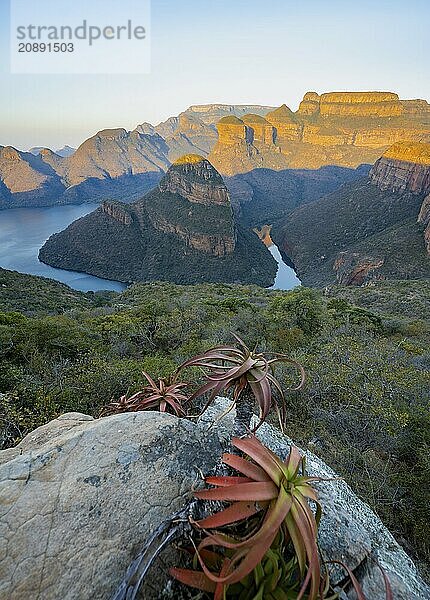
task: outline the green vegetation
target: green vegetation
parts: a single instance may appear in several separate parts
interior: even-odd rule
[[[383,265],[375,272],[389,279],[430,279],[430,263],[425,250],[422,226],[417,223],[417,216],[420,210],[424,195],[405,192],[382,191],[375,185],[370,184],[367,178],[344,185],[334,192],[320,199],[300,207],[290,216],[285,224],[275,223],[272,229],[272,239],[282,248],[289,248],[289,255],[297,268],[301,279],[306,285],[321,286],[335,281],[336,274],[332,267],[340,251],[347,251],[363,258],[383,259]]]
[[[207,284],[188,287],[164,283],[138,284],[119,294],[80,294],[58,284],[11,273],[2,274],[9,282],[6,288],[0,286],[0,390],[1,440],[4,448],[17,442],[26,433],[62,413],[72,410],[97,415],[106,403],[137,392],[147,385],[143,370],[154,378],[170,376],[182,362],[219,344],[231,344],[234,331],[252,348],[257,343],[259,352],[284,352],[304,366],[308,377],[305,388],[287,395],[286,432],[299,444],[308,446],[343,476],[361,498],[370,504],[410,553],[430,562],[429,509],[430,386],[429,353],[430,325],[428,306],[430,290],[429,282],[382,282],[364,289],[334,288],[326,294],[304,288],[289,292],[271,291],[254,286]],[[277,378],[285,389],[298,382],[295,368],[280,365]],[[27,286],[27,307],[21,290]]]

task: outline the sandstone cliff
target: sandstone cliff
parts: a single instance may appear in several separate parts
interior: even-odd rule
[[[176,159],[185,154],[196,154],[209,158],[221,173],[231,176],[259,169],[282,171],[289,169],[318,169],[329,164],[354,168],[364,163],[373,164],[389,146],[401,141],[429,143],[430,139],[430,105],[424,100],[400,100],[397,94],[389,92],[332,92],[319,95],[315,92],[307,92],[295,114],[285,104],[278,108],[254,105],[195,105],[157,125],[143,123],[131,132],[121,128],[102,130],[84,142],[71,154],[63,156],[48,149],[36,148],[37,156],[11,149],[6,150],[6,156],[0,159],[0,207],[93,201],[113,198],[131,202],[153,187]],[[12,150],[18,155],[11,159]]]
[[[430,192],[430,143],[413,143],[403,142],[394,145],[388,149],[380,159],[375,164],[370,173],[370,180],[381,189],[391,189],[394,191],[410,191],[414,193],[423,193]]]
[[[217,125],[218,140],[209,157],[221,172],[229,175],[259,168],[281,169],[294,168],[319,168],[324,165],[337,165],[356,167],[361,164],[375,162],[388,147],[400,141],[419,142],[430,142],[430,107],[425,100],[401,101],[397,94],[389,92],[332,92],[319,95],[315,92],[307,92],[295,114],[285,105],[264,115],[264,124],[261,117],[246,115],[239,119],[221,119]]]
[[[53,235],[42,248],[39,255],[41,260],[57,267],[78,270],[124,282],[135,281],[163,280],[186,284],[208,281],[272,284],[276,273],[276,262],[255,234],[238,226],[233,215],[229,193],[219,173],[204,157],[197,155],[186,155],[173,164],[154,190],[132,204],[108,201],[93,213],[73,223],[63,232]]]

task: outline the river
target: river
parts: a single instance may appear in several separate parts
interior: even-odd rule
[[[37,208],[23,208],[9,209],[0,211],[0,267],[18,272],[46,277],[62,282],[79,291],[93,291],[106,290],[121,291],[127,288],[125,284],[96,277],[87,274],[54,268],[38,261],[38,253],[40,248],[51,235],[62,230],[75,220],[91,212],[97,208],[98,204],[83,204]]]
[[[97,203],[77,205],[63,205],[54,207],[9,209],[0,211],[0,267],[10,270],[33,275],[42,276],[62,282],[79,291],[95,291],[106,290],[121,291],[127,288],[125,284],[96,277],[83,273],[59,269],[48,266],[38,260],[38,253],[40,248],[51,235],[62,230],[75,220],[86,215],[97,208]],[[273,245],[268,248],[279,265],[275,283],[272,289],[281,289],[288,290],[300,285],[293,269],[284,263],[277,247]]]

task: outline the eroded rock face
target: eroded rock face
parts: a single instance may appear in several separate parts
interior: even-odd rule
[[[206,205],[212,204],[225,205],[230,205],[230,199],[228,190],[222,178],[209,161],[198,155],[185,155],[176,161],[170,168],[161,181],[158,187],[161,192],[169,192],[174,194],[178,194],[185,198],[190,202]]]
[[[339,165],[353,167],[366,163],[374,163],[389,146],[403,140],[411,142],[430,142],[430,107],[425,100],[401,101],[397,94],[389,92],[332,92],[319,95],[315,92],[307,92],[297,112],[293,113],[285,104],[279,108],[266,114],[263,119],[274,128],[263,131],[261,117],[250,115],[223,118],[217,123],[218,140],[209,157],[221,172],[230,175],[259,168],[281,169],[302,168],[319,168],[324,165]]]
[[[424,199],[418,218],[418,223],[425,225],[424,236],[424,241],[426,246],[427,252],[430,256],[430,194]]]
[[[340,252],[334,263],[333,269],[336,273],[336,280],[338,284],[350,286],[360,286],[370,279],[378,278],[376,271],[384,265],[384,258],[375,258],[367,256],[363,256],[357,253],[346,252]]]
[[[108,215],[120,223],[127,226],[131,224],[132,220],[132,217],[126,206],[124,204],[112,201],[104,201],[101,206],[101,210]]]
[[[94,420],[90,417],[74,413],[64,415],[27,436],[17,448],[0,452],[0,528],[2,543],[0,555],[0,599],[23,600],[93,599],[104,600],[111,597],[136,553],[157,526],[186,503],[199,476],[198,471],[209,472],[221,454],[221,446],[215,435],[208,432],[203,435],[191,422],[160,413],[142,412]]]
[[[331,92],[322,94],[319,99],[319,108],[321,115],[380,117],[393,117],[403,115],[403,107],[397,94],[389,92]]]
[[[375,164],[370,173],[370,180],[382,190],[391,189],[394,191],[410,191],[417,194],[430,192],[430,143],[411,143],[403,142],[394,145],[388,149],[380,159]]]

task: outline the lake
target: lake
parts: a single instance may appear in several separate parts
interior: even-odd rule
[[[13,271],[50,278],[62,282],[79,291],[95,291],[106,290],[121,291],[127,288],[125,284],[96,277],[83,273],[59,269],[48,266],[38,260],[38,253],[40,248],[51,235],[64,229],[75,220],[95,210],[100,205],[93,203],[78,205],[65,205],[52,207],[34,208],[23,208],[9,209],[0,211],[0,267]],[[272,289],[280,289],[289,290],[301,284],[293,269],[284,263],[277,247],[273,244],[269,249],[279,265],[275,283]]]

